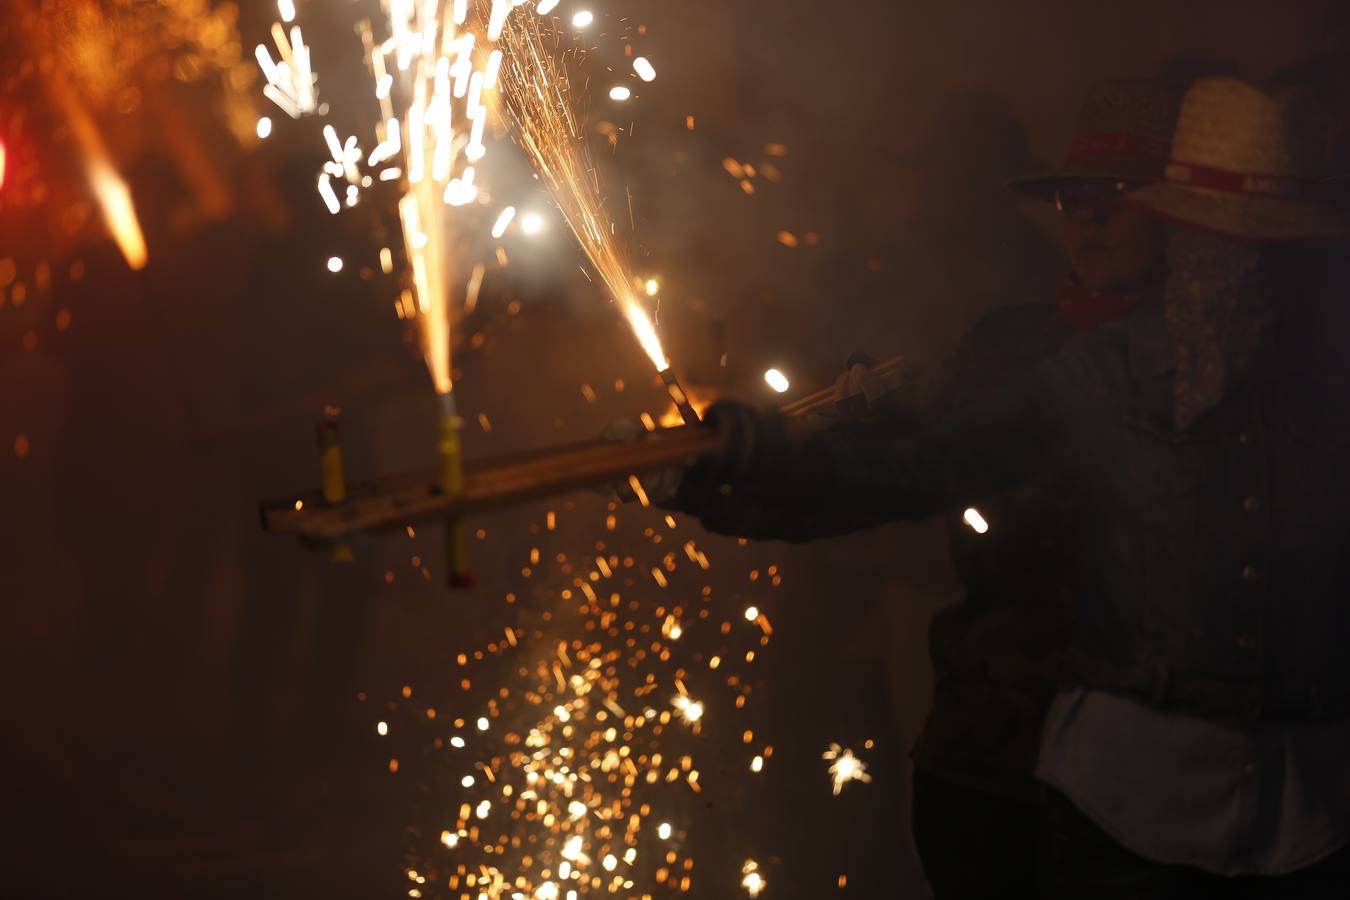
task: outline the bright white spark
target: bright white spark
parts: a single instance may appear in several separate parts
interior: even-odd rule
[[[524,216],[521,222],[521,228],[524,233],[528,235],[538,235],[543,229],[543,218],[537,214],[532,213]]]
[[[259,44],[255,49],[255,57],[267,82],[262,92],[293,119],[318,110],[315,76],[311,68],[309,48],[305,45],[299,26],[291,26],[289,41],[285,31],[278,23],[272,33],[281,61],[275,62],[265,45]]]
[[[560,0],[540,0],[536,10],[538,15],[546,15],[554,10],[557,6]]]
[[[490,725],[489,720],[485,717],[480,717],[477,721],[477,728],[481,731],[487,731]]]
[[[461,784],[465,789],[472,787],[476,781],[472,775],[465,775],[461,780]]]
[[[659,282],[655,279],[648,279],[645,283],[644,287],[648,296],[654,297],[659,291]]]
[[[700,720],[704,712],[704,708],[701,702],[694,701],[684,695],[678,695],[672,703],[685,722],[692,724]]]
[[[294,21],[296,14],[296,10],[294,0],[278,0],[277,5],[279,14],[283,22],[289,23]]]
[[[568,861],[575,863],[584,863],[586,859],[582,851],[583,845],[583,839],[581,835],[572,835],[565,843],[561,851],[561,856]]]
[[[326,172],[320,174],[318,181],[318,191],[330,213],[336,214],[340,212],[341,206],[337,196],[332,186],[330,174]]]
[[[376,728],[377,732],[380,736],[386,736],[388,733],[388,727],[387,723],[383,721],[379,721]]]
[[[782,393],[786,392],[790,388],[790,383],[786,376],[779,370],[771,368],[764,373],[764,379],[775,392]]]
[[[593,14],[589,11],[584,10],[578,12],[573,16],[572,23],[575,28],[584,28],[590,25],[594,20]]]
[[[636,57],[633,62],[633,69],[644,82],[650,82],[654,80],[656,76],[656,71],[653,65],[644,57]]]
[[[760,613],[757,607],[751,606],[745,610],[744,615],[745,619],[750,622],[755,622],[759,617]]]
[[[631,98],[631,90],[625,86],[620,85],[611,88],[609,92],[609,96],[611,100],[622,102]]]
[[[494,239],[500,239],[505,233],[515,215],[516,211],[514,206],[507,206],[499,215],[492,229],[491,234]]]
[[[758,873],[758,863],[751,859],[747,859],[743,866],[743,878],[741,883],[752,898],[756,897],[762,892],[766,885],[766,880]]]
[[[340,257],[334,256],[328,259],[327,263],[327,267],[330,272],[335,273],[342,271],[344,264],[343,260]]]
[[[842,748],[833,742],[821,758],[833,761],[828,771],[833,780],[833,794],[838,795],[846,783],[856,780],[868,784],[872,779],[866,770],[867,764],[855,757],[851,749]]]
[[[658,827],[658,837],[662,840],[667,840],[671,837],[672,831],[672,826],[668,823],[661,823]]]
[[[963,514],[963,521],[978,534],[985,534],[989,529],[988,523],[977,509],[972,507],[966,509]]]
[[[256,126],[256,134],[259,139],[266,139],[272,132],[273,124],[270,117],[264,116],[258,119]]]

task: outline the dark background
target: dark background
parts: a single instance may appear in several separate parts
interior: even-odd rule
[[[441,585],[436,532],[360,545],[356,564],[339,567],[257,527],[256,501],[311,486],[317,478],[311,427],[327,405],[340,406],[349,470],[355,477],[430,464],[435,410],[422,362],[392,311],[389,284],[358,275],[369,232],[360,217],[329,218],[311,187],[324,151],[317,124],[283,119],[268,142],[234,142],[207,90],[173,84],[133,111],[94,110],[142,211],[152,262],[135,276],[96,229],[69,236],[0,191],[0,257],[13,259],[28,296],[0,304],[0,599],[10,872],[34,896],[137,890],[142,896],[399,896],[418,787],[391,774],[372,725],[402,686],[444,683],[452,653],[500,630],[533,524],[549,504],[482,517],[475,592],[450,595]],[[625,28],[661,74],[624,112],[637,129],[605,166],[634,196],[642,265],[662,277],[661,325],[671,354],[696,390],[771,402],[759,373],[776,364],[802,389],[829,381],[853,349],[937,362],[981,313],[1000,304],[1049,299],[1063,268],[1049,217],[1004,195],[1004,179],[1054,165],[1071,132],[1073,109],[1092,80],[1232,64],[1254,78],[1300,58],[1345,48],[1350,21],[1340,2],[1051,2],[653,2],[593,2],[598,30]],[[923,896],[926,890],[909,838],[907,750],[923,720],[930,682],[925,642],[928,616],[958,596],[940,534],[932,527],[894,527],[806,548],[734,547],[681,524],[716,556],[735,560],[711,574],[733,596],[750,568],[781,565],[783,587],[744,596],[774,616],[777,635],[759,672],[758,726],[779,751],[760,784],[728,791],[713,814],[732,839],[705,855],[695,896],[735,896],[741,859],[760,858],[773,896]],[[487,283],[479,309],[460,326],[456,362],[472,457],[590,437],[613,418],[662,409],[646,364],[602,297],[577,273],[572,248],[555,225],[534,250],[508,241],[513,267]],[[326,100],[361,90],[349,24],[368,3],[299,2]],[[831,798],[820,753],[831,740],[857,747],[870,738],[873,781]],[[186,177],[179,149],[145,138],[168,121],[202,138],[215,180]],[[600,526],[605,500],[584,494],[563,517],[576,542]],[[245,55],[264,38],[273,5],[248,0],[238,23]],[[52,189],[78,183],[57,139],[38,145]],[[6,78],[35,53],[4,24]],[[722,167],[727,156],[762,168],[749,196]],[[633,543],[657,515],[633,511],[620,534]],[[36,97],[7,88],[0,122]],[[60,134],[49,112],[30,117],[30,132]],[[338,276],[323,267],[333,253],[352,261]],[[44,289],[30,275],[40,261],[54,274]]]

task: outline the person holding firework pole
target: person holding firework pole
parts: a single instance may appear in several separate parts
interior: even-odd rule
[[[1075,503],[1068,528],[1076,615],[1065,678],[1050,708],[1035,770],[1048,795],[1042,889],[1053,898],[1344,897],[1350,882],[1350,680],[1350,520],[1343,511],[1350,494],[1350,354],[1329,285],[1333,252],[1350,228],[1319,196],[1330,144],[1327,117],[1301,95],[1271,92],[1231,78],[1202,78],[1185,95],[1160,180],[1150,184],[1059,186],[1061,206],[1125,204],[1152,218],[1167,267],[1161,288],[1066,342],[1057,352],[910,437],[883,436],[844,429],[800,433],[775,413],[726,402],[708,410],[721,447],[687,470],[670,505],[698,516],[710,530],[756,538],[798,540],[893,519],[917,519],[972,507],[1046,478]],[[1074,267],[1081,277],[1106,265],[1105,241],[1085,240]]]
[[[1036,891],[1042,806],[1033,773],[1042,723],[1054,694],[1072,628],[1073,610],[1066,577],[1074,502],[1052,475],[945,516],[952,561],[963,586],[963,601],[934,615],[928,635],[936,682],[928,717],[914,749],[912,824],[915,844],[936,900],[1033,895]],[[1163,81],[1123,79],[1098,83],[1085,97],[1065,162],[1057,172],[1012,181],[1011,190],[1059,210],[1071,267],[1054,303],[1026,303],[1004,307],[983,316],[962,340],[955,355],[915,392],[887,391],[868,366],[855,362],[837,384],[839,415],[875,432],[912,433],[920,422],[947,420],[1057,351],[1072,335],[1091,332],[1161,294],[1165,271],[1163,225],[1137,208],[1117,202],[1129,191],[1161,179],[1184,87]],[[803,530],[821,527],[819,519],[807,519]]]

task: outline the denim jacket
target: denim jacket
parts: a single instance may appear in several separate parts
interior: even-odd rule
[[[750,477],[699,510],[709,528],[761,537],[801,538],[804,518],[839,522],[841,531],[886,519],[921,518],[978,503],[1053,468],[1078,499],[1078,616],[1069,659],[1074,678],[1089,686],[1137,695],[1154,704],[1236,724],[1329,718],[1350,713],[1350,370],[1332,340],[1280,338],[1220,405],[1184,432],[1172,425],[1173,357],[1161,309],[1156,303],[1067,343],[1058,354],[942,426],[917,439],[875,439],[836,431],[814,436],[792,449],[790,466],[764,465],[773,483]],[[737,494],[750,504],[731,515]]]

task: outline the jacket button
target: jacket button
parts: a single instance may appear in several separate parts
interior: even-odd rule
[[[1261,506],[1260,500],[1254,496],[1249,496],[1242,501],[1242,507],[1244,511],[1251,513],[1256,512]]]
[[[1260,578],[1260,571],[1253,565],[1245,565],[1241,571],[1241,577],[1248,582],[1257,582]]]

